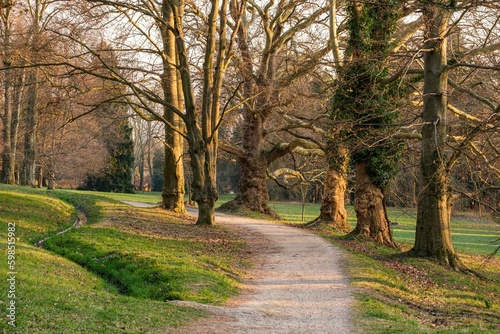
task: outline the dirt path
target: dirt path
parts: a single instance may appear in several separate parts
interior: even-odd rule
[[[343,253],[324,239],[305,230],[249,218],[217,214],[216,223],[238,229],[239,234],[245,239],[256,260],[253,268],[243,282],[241,293],[231,299],[221,307],[190,302],[178,301],[172,303],[208,310],[213,315],[176,330],[169,329],[164,333],[173,334],[333,334],[353,333],[352,318],[352,306],[354,301],[348,281],[342,270]],[[158,205],[126,201],[127,204],[139,207],[153,207]],[[189,210],[190,214],[196,215],[196,210]]]
[[[353,299],[347,279],[341,268],[342,252],[320,237],[300,229],[247,218],[217,214],[217,224],[235,227],[240,230],[255,253],[258,261],[249,276],[243,283],[242,293],[232,299],[222,307],[216,307],[187,302],[177,303],[206,309],[212,312],[214,316],[203,319],[175,332],[179,334],[214,334],[218,333],[273,334],[326,333],[331,334],[352,333],[351,319]]]

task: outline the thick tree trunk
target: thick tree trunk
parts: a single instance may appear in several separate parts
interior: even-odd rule
[[[234,205],[242,206],[252,211],[259,212],[270,216],[277,219],[280,217],[269,207],[269,196],[266,183],[266,176],[267,160],[261,157],[245,157],[244,159],[240,159],[240,177],[237,196],[233,202]]]
[[[351,229],[347,221],[347,212],[345,208],[345,195],[347,187],[347,178],[349,158],[349,154],[347,148],[336,143],[329,146],[328,157],[329,164],[327,169],[321,208],[320,211],[320,216],[308,224],[313,225],[320,223],[324,223],[329,224],[337,230],[341,232],[347,232]]]
[[[184,202],[184,198],[185,190],[184,185],[183,146],[182,138],[178,132],[181,128],[179,118],[174,111],[165,106],[164,111],[165,118],[169,124],[165,124],[165,143],[164,185],[162,195],[163,200],[162,204],[165,209],[172,210],[179,213],[186,213]],[[162,30],[163,45],[165,58],[164,61],[164,72],[162,78],[162,83],[165,100],[178,109],[182,110],[180,100],[181,102],[182,88],[178,84],[179,78],[175,64],[177,63],[177,53],[174,35],[165,24]],[[170,6],[165,4],[163,10],[164,20],[173,26],[174,21],[173,14]]]
[[[319,217],[307,225],[313,225],[321,223],[329,224],[338,231],[343,232],[347,232],[351,229],[347,221],[347,212],[345,208],[345,194],[347,186],[347,179],[340,173],[332,169],[328,169],[327,171],[321,208]]]
[[[426,25],[424,49],[429,50],[424,53],[424,94],[423,119],[421,148],[418,208],[415,240],[415,244],[410,253],[416,256],[434,258],[440,263],[459,269],[464,268],[454,250],[451,239],[450,223],[451,207],[451,193],[447,165],[445,160],[446,136],[447,83],[446,36],[450,14],[444,9],[433,5],[426,7],[424,12]]]
[[[269,207],[269,196],[266,183],[267,175],[266,170],[269,162],[267,158],[263,153],[263,148],[265,136],[264,121],[263,117],[246,110],[245,115],[244,131],[242,141],[242,146],[245,153],[244,156],[239,157],[240,167],[239,180],[236,198],[233,200],[221,206],[221,210],[227,210],[231,211],[234,207],[243,207],[249,210],[268,215],[279,220],[279,216]]]
[[[357,224],[355,228],[350,234],[352,236],[361,236],[391,247],[397,247],[393,239],[392,232],[390,228],[390,222],[386,213],[385,200],[385,195],[382,189],[374,185],[369,176],[366,169],[367,165],[364,161],[356,164],[356,183],[355,200],[354,205],[357,217]]]
[[[163,206],[165,209],[172,210],[179,213],[185,213],[184,196],[185,192],[184,185],[184,170],[182,156],[182,148],[183,150],[182,139],[179,135],[170,131],[166,130],[166,139],[169,146],[165,147],[164,181],[164,188],[162,194],[163,202]]]

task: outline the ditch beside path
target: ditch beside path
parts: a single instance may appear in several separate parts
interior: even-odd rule
[[[189,302],[178,301],[173,303],[209,310],[212,316],[198,320],[186,327],[165,331],[169,334],[325,334],[336,334],[353,333],[352,319],[354,298],[347,278],[342,269],[343,251],[322,238],[305,230],[260,220],[216,213],[216,223],[237,229],[242,235],[254,255],[254,265],[242,283],[241,293],[220,307]],[[197,214],[194,209],[190,214]]]

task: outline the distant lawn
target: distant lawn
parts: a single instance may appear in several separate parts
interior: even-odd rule
[[[498,245],[493,243],[499,238],[500,225],[488,219],[473,219],[461,216],[452,217],[452,236],[453,244],[457,251],[487,255],[492,253]],[[416,209],[412,208],[406,208],[402,209],[388,207],[389,220],[398,224],[392,227],[394,237],[397,242],[411,244],[414,242],[416,217]],[[307,202],[304,206],[304,220],[302,220],[302,204],[297,202],[284,202],[270,201],[270,207],[279,214],[284,221],[300,224],[314,220],[319,214],[320,210],[320,203],[311,204]],[[148,192],[133,194],[105,193],[90,192],[121,201],[123,200],[136,201],[147,203],[161,203],[161,192]],[[354,210],[352,206],[348,206],[348,221],[353,229],[356,223],[356,218]],[[217,207],[229,201],[234,198],[235,194],[222,194],[217,202]]]
[[[499,245],[494,243],[500,235],[500,225],[488,219],[473,219],[461,216],[454,216],[451,223],[453,244],[457,251],[471,253],[486,255],[491,254]],[[398,224],[392,227],[394,237],[397,242],[413,244],[415,235],[416,213],[416,209],[402,209],[389,207],[388,212],[389,219]],[[286,221],[299,224],[302,223],[302,204],[294,202],[271,202],[270,206]],[[305,217],[304,222],[308,222],[314,220],[319,214],[320,208],[320,204],[307,204],[305,207]],[[354,210],[352,206],[348,206],[348,221],[353,229],[356,224],[356,218]]]
[[[161,204],[162,200],[161,192],[144,192],[138,191],[134,194],[119,193],[113,192],[104,192],[90,191],[68,190],[63,191],[73,193],[80,194],[85,193],[94,195],[101,196],[112,199],[118,201],[134,201],[153,204]]]

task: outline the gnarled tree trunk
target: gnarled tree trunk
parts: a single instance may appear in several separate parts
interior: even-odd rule
[[[347,185],[348,161],[349,161],[348,150],[337,143],[334,145],[329,145],[330,149],[328,160],[329,164],[326,174],[326,178],[324,186],[324,190],[320,212],[320,216],[308,225],[314,225],[320,223],[324,223],[329,224],[337,230],[341,232],[347,232],[351,229],[347,221],[347,212],[345,208],[345,196]]]
[[[269,206],[269,196],[266,183],[267,174],[266,171],[269,161],[263,152],[263,147],[265,138],[264,121],[264,117],[245,109],[245,120],[244,131],[242,141],[242,146],[245,153],[239,156],[240,168],[240,175],[236,198],[232,201],[228,202],[221,206],[221,210],[231,210],[235,207],[241,206],[253,211],[265,214],[275,218],[280,218]]]
[[[320,209],[320,216],[307,225],[313,225],[319,223],[325,223],[330,225],[340,232],[348,232],[350,228],[347,222],[347,212],[345,208],[345,194],[347,186],[347,179],[344,177],[335,170],[329,169],[327,171],[321,208]]]
[[[362,236],[391,247],[397,247],[393,239],[392,232],[390,228],[390,222],[386,212],[384,191],[380,188],[373,184],[367,172],[367,165],[364,161],[356,164],[356,181],[355,200],[354,205],[357,217],[357,223],[356,228],[349,234],[353,236],[357,235]]]

